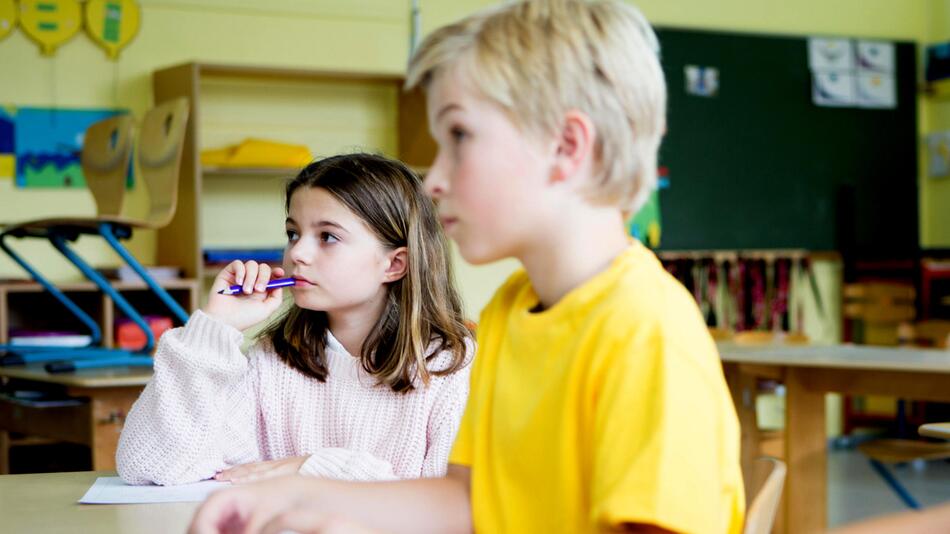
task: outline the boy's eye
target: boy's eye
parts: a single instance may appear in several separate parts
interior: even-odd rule
[[[295,230],[287,229],[286,232],[287,238],[289,242],[293,242],[297,240],[299,237],[296,231]]]
[[[321,232],[320,237],[321,241],[328,243],[334,243],[340,240],[334,235],[328,232]]]

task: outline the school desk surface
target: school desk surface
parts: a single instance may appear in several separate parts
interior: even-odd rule
[[[919,428],[919,434],[922,436],[940,439],[950,440],[950,422],[944,422],[942,423],[934,423],[921,425]]]
[[[0,532],[41,532],[49,534],[61,533],[92,532],[101,534],[124,533],[154,533],[185,532],[192,516],[199,503],[176,503],[117,505],[84,505],[77,502],[100,476],[115,476],[115,472],[101,471],[93,472],[11,475],[0,475]]]
[[[756,428],[754,394],[757,378],[776,379],[785,385],[786,409],[783,455],[788,467],[784,493],[774,532],[790,534],[823,532],[826,528],[827,506],[827,468],[824,394],[832,391],[852,395],[867,394],[893,396],[906,399],[950,402],[950,351],[943,350],[834,345],[785,346],[781,345],[739,346],[732,343],[720,343],[718,347],[742,427],[742,459],[744,473],[752,473],[750,467],[759,449],[759,433]]]

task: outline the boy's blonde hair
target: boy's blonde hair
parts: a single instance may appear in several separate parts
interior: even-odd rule
[[[428,36],[411,59],[405,86],[427,88],[435,75],[457,67],[465,82],[482,95],[504,109],[518,127],[533,134],[548,135],[558,132],[567,111],[577,110],[589,115],[596,129],[594,152],[595,185],[586,192],[594,203],[620,206],[627,215],[637,212],[657,184],[657,152],[665,127],[666,88],[658,56],[659,48],[657,37],[639,10],[618,0],[528,0],[486,10],[439,29]]]

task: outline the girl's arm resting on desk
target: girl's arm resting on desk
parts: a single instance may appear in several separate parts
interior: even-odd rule
[[[155,374],[128,415],[121,435],[116,458],[118,472],[126,482],[134,484],[155,483],[165,485],[192,482],[209,478],[225,466],[261,460],[256,404],[257,372],[240,350],[242,333],[197,311],[183,328],[175,329],[162,336],[155,357]]]
[[[468,467],[451,465],[447,477],[387,482],[346,482],[306,477],[286,477],[219,491],[211,495],[201,506],[193,519],[189,532],[195,534],[241,531],[246,533],[281,532],[290,529],[305,532],[321,530],[321,525],[340,520],[391,533],[467,533],[472,531],[469,497],[470,472]]]

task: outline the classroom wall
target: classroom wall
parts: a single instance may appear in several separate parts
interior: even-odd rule
[[[116,62],[111,62],[85,35],[78,35],[49,58],[41,57],[36,47],[19,29],[0,42],[0,63],[4,69],[4,83],[0,84],[0,104],[21,106],[126,107],[139,114],[151,103],[150,73],[156,68],[193,60],[216,62],[401,72],[408,56],[410,0],[272,0],[265,8],[253,0],[142,1],[142,31]],[[946,0],[918,0],[898,3],[891,0],[803,0],[796,2],[752,0],[722,0],[714,3],[701,0],[642,0],[637,3],[654,23],[671,26],[771,33],[846,35],[926,41],[929,35],[946,34],[946,27],[931,28],[938,17],[946,25]],[[10,179],[0,179],[0,222],[50,215],[89,215],[95,210],[87,191],[15,189]],[[513,261],[476,269],[459,261],[456,274],[470,315],[474,317],[504,278],[516,267]],[[925,244],[950,242],[949,216],[932,207],[945,204],[950,191],[945,183],[922,187],[921,227]],[[487,0],[422,0],[422,33],[495,2]],[[57,279],[76,278],[75,271],[39,242],[18,249],[36,259]],[[85,239],[77,248],[96,265],[113,265],[118,262],[111,252],[99,243]],[[130,245],[135,254],[147,262],[153,257],[154,236],[141,231]],[[142,216],[148,200],[142,187],[138,185],[131,193],[126,212]],[[19,269],[5,258],[0,258],[0,277],[21,276]],[[932,121],[947,120],[947,110],[933,113]],[[235,206],[238,214],[248,206]]]
[[[926,177],[926,163],[922,166],[921,191],[922,231],[921,240],[925,247],[950,248],[950,177],[931,179]],[[927,30],[926,43],[933,43],[950,41],[950,0],[927,0],[930,15]],[[950,98],[936,99],[925,99],[923,114],[924,133],[950,130]],[[925,145],[921,143],[921,152],[925,152]]]

